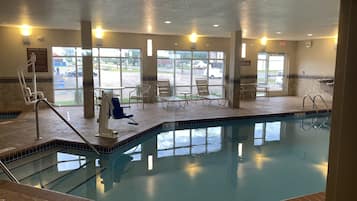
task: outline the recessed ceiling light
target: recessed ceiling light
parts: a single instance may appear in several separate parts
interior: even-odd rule
[[[277,32],[275,33],[279,35],[282,34],[282,32],[278,32],[280,31]]]
[[[211,25],[216,28],[220,26],[219,24],[213,24],[215,25]]]
[[[307,36],[311,37],[312,36],[314,35],[312,34],[307,34]]]
[[[173,22],[169,21],[164,21],[165,24],[171,24]]]

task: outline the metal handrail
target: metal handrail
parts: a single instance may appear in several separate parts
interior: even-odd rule
[[[320,99],[324,104],[327,110],[329,108],[327,103],[324,98],[320,95],[316,95],[313,97],[313,101],[316,106],[316,98],[320,98]]]
[[[315,102],[313,98],[309,95],[305,95],[303,98],[303,103],[302,107],[304,108],[305,106],[305,102],[306,98],[310,98],[309,99],[313,104],[313,108],[315,108],[316,104],[315,106]]]
[[[36,126],[37,140],[39,140],[41,139],[40,135],[39,126],[39,119],[38,117],[39,103],[42,102],[46,103],[49,108],[51,108],[53,112],[65,122],[80,138],[95,152],[98,154],[96,155],[100,155],[100,154],[94,146],[83,136],[79,133],[79,131],[74,128],[59,112],[45,99],[38,99],[35,104],[36,120]]]
[[[0,159],[0,167],[7,176],[11,181],[19,184],[20,183],[17,179],[6,166]]]

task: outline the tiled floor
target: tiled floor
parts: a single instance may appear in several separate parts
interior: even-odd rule
[[[130,109],[126,109],[125,113],[132,113],[139,124],[139,126],[128,125],[126,120],[110,120],[110,128],[118,129],[120,137],[117,139],[99,138],[94,136],[99,128],[95,118],[91,119],[83,119],[83,107],[63,107],[58,109],[91,143],[104,146],[112,146],[117,143],[140,133],[164,122],[199,119],[207,119],[229,117],[254,116],[256,115],[295,112],[311,110],[311,105],[307,105],[305,110],[301,107],[302,101],[301,97],[274,97],[269,98],[259,98],[255,101],[247,101],[241,102],[241,109],[231,109],[214,103],[210,104],[200,101],[189,103],[185,108],[177,109],[173,106],[168,109],[163,109],[161,104],[146,104],[144,111],[140,105],[133,105]],[[60,139],[68,141],[82,142],[80,138],[70,129],[49,109],[44,109],[40,111],[40,129],[42,140],[36,142],[35,121],[35,114],[31,112],[21,114],[16,120],[0,122],[0,156],[9,152],[36,145],[56,139]],[[97,113],[100,111],[96,108]]]
[[[285,201],[325,201],[325,194],[324,192],[320,192],[320,193],[313,194],[300,197],[289,199]]]

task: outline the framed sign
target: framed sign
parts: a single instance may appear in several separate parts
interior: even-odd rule
[[[36,61],[35,70],[37,72],[48,72],[48,67],[47,52],[47,48],[27,48],[27,59],[29,60],[31,56],[32,53],[35,53],[36,57]],[[28,67],[28,72],[32,72],[32,66]]]
[[[251,60],[241,60],[240,62],[240,66],[243,67],[247,67],[251,66]]]

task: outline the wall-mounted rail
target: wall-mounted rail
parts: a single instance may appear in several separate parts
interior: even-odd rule
[[[39,104],[42,102],[44,102],[59,118],[66,124],[82,139],[93,151],[99,155],[101,154],[97,151],[97,150],[84,136],[80,134],[80,132],[71,125],[56,109],[45,99],[38,99],[35,104],[36,120],[36,126],[37,140],[39,140],[41,139],[40,135],[39,126],[39,116],[38,118]]]

